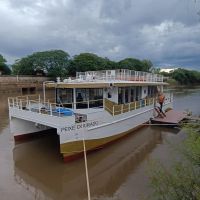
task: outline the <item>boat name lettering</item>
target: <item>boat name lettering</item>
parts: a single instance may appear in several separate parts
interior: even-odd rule
[[[99,125],[98,124],[98,121],[93,121],[91,122],[87,122],[74,125],[68,126],[61,128],[61,132],[65,131],[66,132],[80,129],[85,128],[89,128],[95,126]]]

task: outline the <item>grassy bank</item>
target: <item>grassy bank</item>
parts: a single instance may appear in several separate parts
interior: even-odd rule
[[[173,148],[177,150],[181,156],[181,160],[174,163],[172,167],[168,169],[164,166],[158,162],[153,162],[152,169],[150,174],[151,186],[153,189],[153,193],[150,199],[159,200],[200,200],[200,178],[199,180],[200,174],[200,121],[192,124],[186,125],[183,128],[186,133],[186,137],[179,148],[175,147]]]

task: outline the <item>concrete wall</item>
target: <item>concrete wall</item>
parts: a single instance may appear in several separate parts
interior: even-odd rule
[[[0,76],[0,83],[9,83],[13,82],[12,83],[22,82],[35,83],[39,83],[37,82],[41,83],[45,81],[51,80],[53,78],[47,77],[31,76]]]
[[[42,84],[44,81],[48,81],[52,79],[48,77],[26,76],[0,76],[0,93],[22,93],[23,95],[23,90],[27,90],[27,94],[32,93],[30,92],[36,93],[34,92],[42,89]]]

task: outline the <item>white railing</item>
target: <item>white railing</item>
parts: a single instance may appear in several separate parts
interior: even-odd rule
[[[96,71],[78,72],[76,74],[76,81],[89,81],[102,80],[106,81],[117,80],[130,81],[149,82],[163,82],[163,76],[161,75],[151,73],[147,72],[137,71],[125,69],[120,69],[122,70],[108,70]]]
[[[103,99],[93,100],[84,101],[73,103],[60,103],[51,102],[48,100],[44,102],[40,97],[40,95],[25,95],[27,96],[9,97],[8,100],[8,107],[11,108],[16,108],[20,110],[25,110],[42,114],[46,114],[49,115],[62,117],[66,115],[62,115],[68,111],[72,111],[71,110],[70,108],[74,109],[74,108],[79,106],[79,107],[88,109],[89,108],[98,108],[103,107]],[[100,104],[102,106],[96,106],[96,104]]]
[[[157,98],[155,97],[148,97],[150,98],[145,98],[138,101],[131,102],[124,104],[117,104],[107,99],[104,100],[105,110],[107,110],[112,116],[132,111],[137,109],[146,107],[151,105],[155,107],[155,106],[159,106],[158,102],[157,104]],[[172,102],[173,102],[173,94],[171,93],[167,93],[166,95],[165,93],[165,98],[164,105],[166,105]]]
[[[104,102],[105,107],[105,111],[106,109],[110,114],[114,116],[120,114],[132,111],[132,110],[136,110],[140,108],[146,107],[152,105],[156,102],[156,99],[154,98],[144,98],[146,99],[142,99],[138,101],[131,102],[124,104],[117,104],[107,99],[105,99],[105,104]]]
[[[41,100],[40,95],[34,95],[35,97],[35,99],[29,97],[33,97],[34,96],[26,95],[28,96],[14,97],[9,97],[8,100],[8,104],[9,108],[13,108],[11,107],[17,108],[21,110],[25,110],[29,111],[34,112],[51,115],[51,116],[54,115],[61,116],[62,112],[58,110],[62,108],[63,108],[61,104],[54,103],[50,103],[50,101],[49,100],[45,102]]]
[[[49,100],[45,102],[41,100],[40,95],[25,95],[27,96],[9,97],[8,99],[8,103],[9,109],[12,108],[16,108],[21,110],[25,110],[42,114],[47,114],[47,115],[63,117],[63,113],[68,110],[70,111],[69,107],[74,108],[74,103],[61,104],[55,103],[50,102]],[[89,105],[92,104],[99,102],[102,104],[101,108],[104,107],[104,109],[108,111],[111,115],[116,115],[134,110],[151,105],[156,105],[157,101],[157,99],[152,97],[151,98],[147,98],[132,102],[120,105],[106,99],[92,100],[88,101],[76,102],[76,108],[78,104],[79,105],[85,105],[84,109],[93,108],[95,107]],[[165,93],[165,98],[164,105],[173,102],[173,94],[171,93]],[[62,112],[63,109],[68,109],[63,111]],[[99,108],[98,106],[94,108]]]

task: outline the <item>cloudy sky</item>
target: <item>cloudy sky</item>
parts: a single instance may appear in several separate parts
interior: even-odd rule
[[[0,53],[12,64],[14,60],[31,54],[37,51],[43,51],[53,49],[61,49],[67,52],[72,56],[84,52],[89,52],[118,61],[118,60],[129,57],[133,57],[141,59],[149,59],[157,66],[179,66],[196,69],[200,69],[200,0],[170,0],[166,1],[158,0],[143,0],[139,1],[133,0],[0,0]]]

